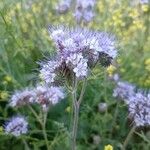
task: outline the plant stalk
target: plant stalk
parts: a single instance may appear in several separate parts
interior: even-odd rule
[[[84,93],[85,93],[86,83],[86,79],[84,79],[84,80],[81,91],[78,101],[77,98],[77,83],[78,83],[76,78],[74,78],[73,87],[72,95],[73,107],[73,121],[72,134],[71,141],[72,139],[71,146],[71,150],[76,150],[76,141],[78,128],[79,114],[81,101],[82,101]]]
[[[129,141],[131,138],[136,128],[137,127],[133,126],[127,136],[123,144],[122,150],[126,150],[127,144],[128,146]]]

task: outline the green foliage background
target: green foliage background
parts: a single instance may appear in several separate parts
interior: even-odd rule
[[[97,0],[95,11],[96,11],[96,16],[92,23],[87,25],[88,28],[110,32],[114,33],[118,37],[119,51],[119,55],[116,61],[115,65],[110,66],[107,70],[96,68],[89,80],[87,88],[80,112],[80,121],[78,135],[78,150],[103,150],[105,145],[110,144],[114,147],[114,150],[119,150],[131,127],[131,123],[127,120],[127,109],[125,105],[121,103],[118,104],[117,100],[112,97],[114,83],[108,79],[111,76],[115,73],[119,73],[123,79],[135,84],[139,87],[149,91],[150,85],[150,6],[131,3],[131,1],[125,0]],[[0,150],[24,150],[24,145],[21,138],[18,139],[10,136],[6,136],[3,131],[3,124],[8,118],[18,113],[26,115],[30,123],[29,133],[24,137],[31,148],[35,150],[45,150],[45,145],[38,122],[36,122],[31,112],[26,108],[18,110],[9,108],[7,104],[11,95],[15,90],[34,85],[38,79],[38,66],[37,61],[45,59],[43,57],[49,55],[55,50],[52,42],[49,37],[46,27],[50,24],[62,24],[71,26],[75,26],[76,24],[71,11],[64,15],[60,15],[56,13],[55,8],[57,1],[53,0],[0,0],[0,127]],[[67,150],[69,145],[68,132],[70,121],[70,110],[69,105],[70,97],[69,97],[56,106],[50,109],[48,116],[47,131],[52,150]],[[138,129],[131,140],[128,147],[129,150],[150,150],[150,132],[148,128],[144,128],[142,129]],[[98,104],[101,102],[106,102],[108,106],[108,110],[104,113],[100,113],[98,110]],[[96,136],[100,137],[100,141],[97,145],[94,140],[95,135]]]

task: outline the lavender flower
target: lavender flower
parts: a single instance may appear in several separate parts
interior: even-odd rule
[[[56,61],[49,61],[42,63],[41,64],[42,67],[40,71],[40,75],[42,79],[45,79],[43,80],[47,83],[51,83],[54,82],[56,75],[57,69],[59,68],[60,62],[55,60]]]
[[[95,0],[84,0],[80,1],[82,0],[77,0],[76,5],[76,9],[74,15],[75,17],[77,22],[80,23],[82,21],[86,23],[90,22],[93,18],[94,17],[93,8],[95,4]]]
[[[15,117],[12,118],[6,123],[5,128],[5,133],[7,134],[11,134],[17,137],[21,135],[22,134],[26,134],[28,130],[28,124],[24,117],[20,116]]]
[[[37,86],[35,90],[36,96],[36,102],[42,106],[43,110],[47,110],[49,105],[51,104],[53,105],[57,104],[60,100],[64,98],[64,94],[62,88],[58,87],[55,87],[51,86],[53,87],[42,86],[38,85],[40,86]]]
[[[77,28],[69,28],[62,26],[50,26],[49,29],[50,36],[51,38],[55,43],[57,50],[55,60],[50,60],[43,63],[41,63],[41,68],[40,72],[42,77],[46,83],[53,83],[57,80],[57,76],[61,74],[65,76],[70,76],[74,73],[77,78],[80,79],[87,76],[88,74],[88,69],[94,67],[99,61],[103,66],[107,66],[111,64],[112,60],[116,57],[117,53],[115,46],[115,42],[114,38],[107,33],[101,32],[97,32],[91,31],[87,29]]]
[[[130,119],[131,118],[133,119],[136,126],[146,126],[150,125],[150,94],[147,94],[147,95],[141,92],[137,92],[137,93],[128,99],[128,106]]]
[[[29,89],[26,89],[22,91],[16,91],[12,96],[10,100],[9,105],[12,107],[18,107],[31,103],[35,102],[34,101],[35,94],[34,94],[33,90]]]
[[[149,0],[140,0],[140,3],[143,4],[148,4],[149,2]]]
[[[123,100],[128,104],[128,99],[135,94],[135,86],[127,82],[124,82],[120,81],[118,82],[117,83],[117,87],[114,89],[113,94],[114,97],[118,97],[122,99]]]
[[[71,0],[60,0],[56,8],[57,12],[61,14],[66,13],[69,9],[71,4]]]
[[[76,75],[76,77],[79,77],[77,78],[82,77],[83,77],[87,75],[87,62],[88,60],[83,58],[82,54],[81,53],[77,54],[76,53],[67,58],[66,63],[69,64],[69,63],[72,65],[69,65],[73,67],[73,71]]]

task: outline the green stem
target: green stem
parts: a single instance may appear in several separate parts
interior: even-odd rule
[[[113,119],[114,117],[111,127],[110,138],[112,138],[112,136],[113,130],[116,124],[117,117],[118,113],[119,101],[117,101],[116,107],[115,110],[114,115]]]
[[[78,114],[79,109],[77,109],[77,79],[78,78],[74,77],[73,84],[72,98],[73,108],[73,120],[72,135],[71,140],[72,144],[71,142],[71,148],[72,150],[76,150],[76,142],[77,128],[78,120],[78,116],[79,112]]]
[[[83,83],[80,96],[78,102],[79,106],[81,103],[83,98],[83,94],[84,95],[87,83],[87,79],[85,78],[83,82]]]
[[[49,148],[48,138],[47,138],[46,125],[47,116],[47,112],[43,112],[43,118],[42,129],[45,141],[47,148],[47,150],[51,150]]]
[[[23,143],[25,148],[25,150],[30,150],[30,149],[25,139],[22,138]]]
[[[123,144],[122,150],[126,150],[127,144],[128,146],[129,141],[131,138],[136,128],[137,127],[133,126],[127,136]]]
[[[46,144],[47,150],[51,150],[49,148],[49,145],[46,131],[46,124],[47,116],[47,112],[43,112],[43,118],[41,119],[33,108],[29,105],[28,106],[28,107],[31,111],[37,120],[40,124],[41,125],[44,138]]]
[[[28,105],[28,107],[35,117],[42,127],[42,123],[43,124],[40,118],[36,112],[32,107],[33,106]]]

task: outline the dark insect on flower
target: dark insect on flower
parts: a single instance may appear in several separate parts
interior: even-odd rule
[[[111,65],[113,58],[108,55],[108,54],[101,52],[99,54],[99,61],[102,66],[107,67]]]

